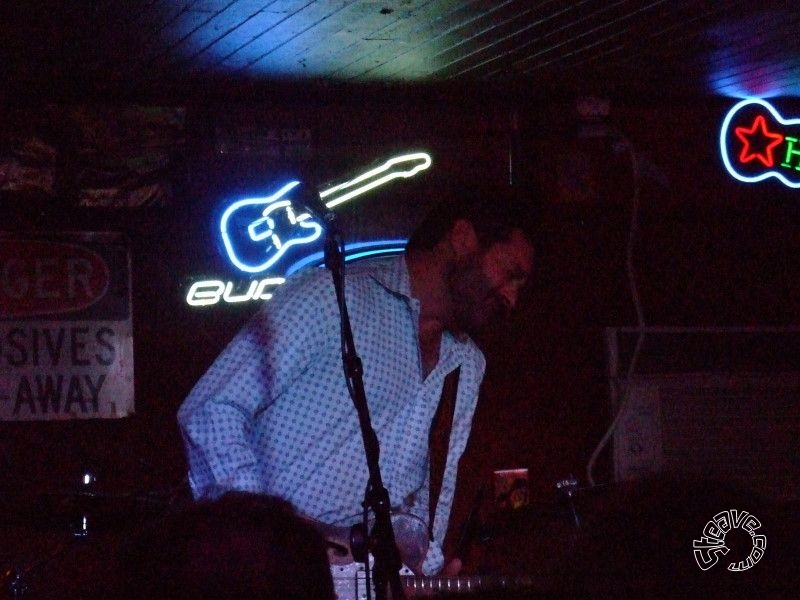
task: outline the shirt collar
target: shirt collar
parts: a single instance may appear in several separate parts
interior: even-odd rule
[[[412,310],[419,310],[419,301],[412,296],[410,282],[410,278],[404,255],[375,260],[376,267],[371,273],[372,278],[390,292],[408,299]],[[472,348],[477,349],[473,340],[467,335],[456,336],[451,331],[444,331],[443,336],[442,355],[440,359],[440,363],[448,362],[448,371],[460,364],[463,358],[463,353]],[[453,351],[458,356],[452,356]]]
[[[413,316],[413,325],[416,337],[418,337],[418,323],[420,304],[418,300],[411,296],[410,277],[404,255],[384,259],[380,259],[382,264],[378,265],[371,271],[371,275],[374,280],[391,294],[401,297],[406,301]],[[443,334],[442,352],[437,367],[427,378],[442,370],[442,366],[446,357],[448,365],[453,363],[452,357],[453,353],[451,335],[446,330]]]
[[[381,259],[381,265],[372,272],[372,277],[381,285],[389,291],[395,294],[403,296],[409,299],[413,299],[412,297],[410,279],[405,259],[405,254],[384,259]]]

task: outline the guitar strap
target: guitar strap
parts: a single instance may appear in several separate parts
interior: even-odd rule
[[[433,540],[433,526],[447,460],[450,436],[456,400],[460,369],[460,365],[446,376],[443,385],[440,401],[432,421],[429,437],[429,460],[430,464],[429,485],[429,522],[428,527],[429,539]]]

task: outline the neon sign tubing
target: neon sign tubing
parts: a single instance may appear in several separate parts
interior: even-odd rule
[[[226,282],[218,280],[205,280],[194,282],[187,293],[186,302],[191,306],[206,306],[218,303],[221,299],[228,303],[238,303],[253,300],[268,300],[272,298],[272,292],[266,292],[267,286],[277,286],[285,283],[285,278],[277,277],[251,281],[246,292],[242,294],[234,294],[233,289],[234,283],[230,281]]]
[[[730,124],[733,118],[738,111],[745,106],[752,104],[760,105],[767,110],[777,121],[783,125],[796,125],[800,124],[800,119],[784,119],[775,109],[772,105],[765,101],[758,99],[747,99],[738,103],[730,109],[725,118],[722,125],[720,135],[720,150],[722,159],[725,166],[729,173],[735,178],[741,181],[749,183],[753,183],[762,181],[770,177],[775,177],[788,186],[792,188],[800,188],[800,182],[793,182],[777,171],[771,170],[765,172],[754,176],[746,176],[741,174],[736,171],[731,162],[728,153],[726,141]]]
[[[430,167],[432,161],[429,154],[420,152],[421,153],[411,153],[391,158],[381,165],[365,172],[351,180],[334,186],[319,193],[320,198],[324,199],[337,192],[355,186],[361,185],[325,203],[327,208],[332,208],[397,178],[409,178]],[[408,170],[391,170],[395,166],[401,163],[419,161],[421,163]],[[304,213],[296,217],[298,222],[310,218],[310,214]],[[386,173],[378,178],[382,173]]]
[[[241,271],[249,273],[259,273],[271,268],[292,246],[313,242],[321,236],[322,227],[312,219],[309,213],[295,215],[290,198],[284,198],[298,185],[299,181],[292,181],[285,184],[271,196],[245,199],[231,204],[224,212],[220,221],[220,231],[223,244],[231,263]],[[321,198],[345,191],[325,204],[329,209],[397,178],[409,178],[430,167],[432,160],[427,153],[419,152],[392,157],[381,165],[371,169],[350,180],[327,189],[320,193]],[[247,226],[248,237],[233,239],[227,227],[235,212],[251,210],[251,207],[267,206],[262,213]],[[239,254],[238,250],[253,248],[253,243],[268,241],[269,252],[255,264]],[[283,237],[275,228],[281,218],[288,219],[289,225],[298,226],[294,233],[303,231],[302,235]]]
[[[220,220],[220,233],[229,258],[236,267],[245,272],[256,273],[266,270],[278,261],[292,245],[308,243],[317,239],[321,235],[322,227],[315,223],[300,223],[301,218],[294,216],[289,200],[276,201],[299,184],[299,181],[291,181],[283,186],[276,192],[270,196],[263,198],[251,198],[238,201],[230,205],[224,212]],[[228,221],[233,213],[251,205],[267,205],[262,217],[248,226],[248,233],[252,241],[260,241],[266,238],[271,238],[276,249],[275,253],[262,263],[254,266],[241,261],[238,257],[234,243],[231,239],[228,230]],[[284,243],[272,230],[272,226],[268,227],[267,232],[258,231],[257,227],[270,222],[269,214],[281,208],[284,208],[291,223],[310,230],[306,236],[291,239]]]
[[[373,256],[392,254],[399,254],[404,250],[407,240],[403,239],[398,239],[394,240],[383,240],[351,243],[345,245],[345,262],[349,262]],[[305,257],[297,261],[289,266],[286,271],[286,277],[307,266],[315,264],[320,267],[324,259],[324,252],[316,252]],[[352,252],[355,250],[359,250],[359,252]]]

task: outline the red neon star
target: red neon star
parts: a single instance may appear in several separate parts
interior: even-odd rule
[[[766,167],[772,167],[774,163],[772,152],[773,148],[783,142],[784,138],[782,135],[769,132],[766,126],[766,122],[763,116],[759,115],[755,119],[751,128],[739,127],[735,128],[735,134],[744,143],[740,157],[740,162],[746,163],[755,159],[760,160]],[[767,144],[766,140],[773,140]],[[760,133],[755,131],[760,128]]]

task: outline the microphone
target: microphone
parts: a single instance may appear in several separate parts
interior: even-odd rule
[[[332,228],[336,222],[337,216],[323,201],[316,187],[305,182],[300,185],[299,195],[297,197],[296,203],[300,205],[310,213],[312,217],[318,220],[324,228]]]

